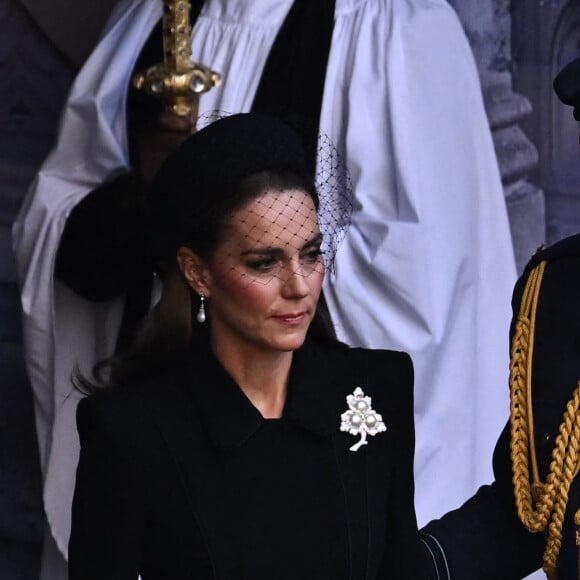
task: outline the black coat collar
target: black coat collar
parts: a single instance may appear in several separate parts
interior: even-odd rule
[[[242,446],[266,421],[227,372],[208,349],[204,348],[194,352],[186,369],[187,382],[191,387],[190,392],[201,414],[204,425],[213,442],[222,449],[232,449]],[[333,395],[337,390],[335,384],[340,374],[338,360],[329,365],[329,353],[308,341],[304,346],[294,353],[289,382],[287,401],[283,413],[283,418],[321,437],[328,436],[339,429],[340,417]],[[355,385],[345,385],[343,398],[354,389]]]

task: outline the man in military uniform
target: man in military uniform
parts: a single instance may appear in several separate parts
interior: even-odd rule
[[[577,532],[580,521],[580,479],[577,475],[580,460],[580,233],[535,253],[515,287],[512,302],[510,385],[510,419],[498,441],[494,454],[495,483],[482,489],[459,509],[428,525],[424,530],[427,542],[440,562],[442,577],[468,579],[520,579],[542,565],[549,579],[570,580],[579,578]],[[580,121],[580,58],[564,68],[554,80],[554,89],[563,103],[573,106],[575,119]]]

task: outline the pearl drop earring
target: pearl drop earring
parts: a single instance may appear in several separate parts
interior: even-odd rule
[[[205,306],[204,304],[205,298],[203,294],[204,293],[200,293],[200,298],[201,302],[196,317],[197,322],[201,324],[205,322],[206,318]]]

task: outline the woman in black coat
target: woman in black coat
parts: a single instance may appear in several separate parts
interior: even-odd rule
[[[428,557],[417,531],[413,500],[413,430],[412,363],[405,353],[351,349],[327,337],[317,306],[327,259],[337,241],[321,236],[332,228],[317,200],[297,137],[281,122],[251,113],[225,118],[196,133],[164,164],[153,185],[151,230],[153,257],[164,284],[161,298],[132,351],[109,362],[111,387],[86,398],[79,404],[77,419],[81,442],[69,550],[70,580],[163,579],[321,579],[428,578]]]

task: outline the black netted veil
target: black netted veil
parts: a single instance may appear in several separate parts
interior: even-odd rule
[[[159,171],[152,185],[151,200],[150,232],[152,256],[157,271],[163,273],[167,265],[174,262],[176,250],[183,244],[197,251],[207,242],[211,246],[216,215],[223,214],[223,207],[235,212],[240,183],[249,177],[263,172],[296,178],[293,182],[303,185],[313,199],[318,212],[319,227],[323,237],[321,249],[327,266],[331,265],[338,246],[346,231],[352,208],[351,188],[346,169],[327,137],[319,137],[319,160],[317,174],[313,175],[306,161],[301,140],[297,134],[280,119],[257,113],[245,113],[225,116],[206,126],[188,139],[168,158]],[[275,208],[265,200],[259,210],[267,213],[276,223]],[[296,220],[302,220],[304,211],[297,208]],[[279,188],[284,189],[283,179]]]

